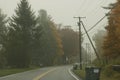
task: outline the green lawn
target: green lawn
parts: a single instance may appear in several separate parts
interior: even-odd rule
[[[36,68],[25,68],[23,69],[1,69],[0,72],[0,77],[3,76],[4,76],[17,73],[23,72],[35,69],[38,69]]]

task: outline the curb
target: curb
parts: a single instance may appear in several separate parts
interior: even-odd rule
[[[82,79],[78,78],[78,76],[71,71],[71,68],[69,68],[68,71],[71,76],[75,79],[77,80],[81,80]]]

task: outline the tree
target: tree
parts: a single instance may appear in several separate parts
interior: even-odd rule
[[[6,64],[5,50],[6,38],[7,33],[7,29],[6,25],[7,21],[6,15],[3,13],[1,9],[0,10],[0,68],[4,68]]]
[[[30,6],[27,0],[21,0],[19,4],[18,5],[17,9],[15,10],[16,14],[17,15],[13,15],[11,20],[10,25],[8,37],[7,55],[7,58],[10,66],[14,67],[18,67],[20,68],[25,67],[29,67],[29,66],[31,62],[31,56],[30,58],[32,47],[31,48],[32,44],[31,46],[32,42],[32,38],[33,30],[36,25],[36,19],[34,13],[31,9],[31,4]]]
[[[54,64],[62,64],[63,62],[62,58],[63,59],[62,57],[64,54],[63,50],[63,46],[61,38],[59,33],[58,32],[56,27],[58,26],[56,25],[55,24],[53,21],[50,21],[51,31],[52,29],[52,34],[54,38],[55,42],[54,43],[55,47],[56,51],[55,49],[56,55],[54,60]]]
[[[66,60],[66,57],[68,57],[70,61],[73,61],[73,58],[79,55],[79,33],[74,31],[75,30],[71,29],[71,26],[65,26],[64,28],[60,29],[59,28],[59,33],[60,33],[63,45],[64,55]]]
[[[42,60],[41,60],[43,56],[42,55],[42,49],[43,45],[42,44],[43,42],[41,38],[42,38],[43,32],[43,27],[40,23],[39,20],[39,16],[37,19],[37,25],[33,30],[33,38],[32,43],[33,41],[32,46],[32,55],[31,53],[32,59],[32,65],[36,65],[37,66],[41,64],[42,64]]]
[[[103,64],[106,64],[106,57],[104,55],[104,48],[103,50],[105,35],[106,37],[106,31],[102,30],[98,30],[96,34],[93,36],[93,40],[95,43],[96,49],[100,57],[102,58]]]
[[[61,40],[58,33],[56,29],[56,25],[55,24],[47,14],[48,13],[44,10],[40,10],[39,13],[38,17],[37,22],[42,30],[42,32],[41,39],[40,37],[38,42],[43,42],[38,46],[36,47],[38,48],[36,48],[38,52],[36,54],[32,54],[34,55],[34,58],[33,63],[38,64],[43,64],[44,66],[48,66],[58,64],[62,63],[61,62],[61,58],[62,60],[61,56],[63,55],[62,45]]]
[[[104,45],[103,50],[104,48],[104,56],[110,59],[111,59],[115,58],[120,57],[120,14],[119,16],[120,12],[120,9],[119,11],[120,7],[120,0],[117,0],[117,1],[114,5],[112,10],[111,11],[110,15],[108,17],[108,26],[106,28],[107,32],[107,36],[105,38]]]
[[[98,30],[96,34],[93,36],[93,40],[95,43],[96,49],[99,54],[99,56],[103,56],[103,44],[106,33],[104,30]]]

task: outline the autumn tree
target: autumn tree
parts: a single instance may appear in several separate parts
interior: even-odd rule
[[[106,28],[107,32],[107,36],[105,38],[104,45],[103,49],[104,47],[104,56],[110,59],[112,59],[116,58],[120,56],[120,14],[119,16],[120,12],[120,0],[116,0],[118,1],[110,6],[111,7],[112,5],[112,9],[111,12],[108,17],[108,24]]]
[[[74,58],[77,56],[79,56],[79,33],[74,31],[75,30],[71,29],[71,26],[64,26],[64,28],[60,29],[59,28],[59,33],[60,33],[63,45],[64,54],[65,58],[68,57],[70,61],[73,61],[73,57]]]
[[[61,31],[60,32],[63,43],[64,51],[67,56],[77,55],[75,54],[76,52],[75,51],[77,50],[74,50],[76,46],[77,47],[75,44],[76,43],[77,45],[78,39],[78,34],[77,33],[72,30],[74,29],[68,28],[71,26],[67,26],[66,28],[61,29]],[[76,49],[77,49],[77,48],[76,47]]]
[[[40,53],[37,53],[37,56],[34,56],[34,59],[39,60],[38,62],[39,64],[43,64],[44,66],[48,66],[56,64],[61,64],[62,55],[63,55],[62,43],[58,33],[56,29],[56,25],[55,24],[48,15],[46,11],[45,10],[41,10],[39,11],[38,20],[37,18],[38,22],[37,23],[41,26],[42,30],[42,34],[40,40],[43,42],[39,45],[41,45],[41,48],[37,48],[40,50]],[[33,63],[35,63],[34,61]]]

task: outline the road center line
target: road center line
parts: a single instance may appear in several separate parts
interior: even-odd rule
[[[49,70],[46,72],[34,78],[33,80],[39,80],[40,79],[49,73],[56,70],[56,68]]]

